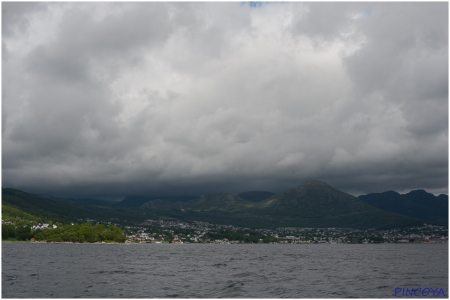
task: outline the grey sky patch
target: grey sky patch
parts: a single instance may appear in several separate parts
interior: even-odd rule
[[[29,20],[27,15],[32,12],[38,10],[46,10],[46,3],[30,2],[6,2],[2,4],[2,36],[9,36],[15,34],[16,32],[20,34],[27,30],[27,28],[30,24]]]
[[[448,5],[443,3],[275,3],[253,7],[236,3],[3,3],[3,19],[2,170],[3,186],[62,196],[104,197],[117,199],[126,195],[167,194],[203,194],[220,191],[242,192],[250,190],[282,191],[310,179],[318,179],[356,195],[387,190],[405,191],[409,189],[422,188],[435,193],[448,193]]]

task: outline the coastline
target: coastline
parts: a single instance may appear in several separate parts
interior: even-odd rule
[[[2,243],[17,243],[36,244],[76,244],[91,245],[95,244],[102,245],[122,245],[127,243],[110,243],[100,242],[90,243],[64,242],[54,242],[36,241],[33,242],[29,241],[14,241],[2,240]]]
[[[118,243],[114,242],[114,243],[97,242],[93,243],[63,242],[53,242],[37,241],[33,242],[29,241],[12,241],[2,240],[2,243],[19,244],[65,244],[88,245],[161,245],[223,245],[376,245],[387,244],[410,245],[429,245],[440,244],[444,245],[449,243],[364,243],[360,244],[356,243],[296,243],[274,243],[272,244],[268,243],[262,244],[256,243]]]

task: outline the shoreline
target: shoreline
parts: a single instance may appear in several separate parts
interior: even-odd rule
[[[85,245],[376,245],[387,244],[410,245],[432,245],[437,244],[444,245],[449,243],[364,243],[360,244],[346,243],[284,243],[263,244],[255,243],[195,243],[140,243],[107,243],[97,242],[93,243],[61,242],[51,242],[37,241],[33,242],[29,241],[12,241],[2,240],[2,243],[15,244],[62,244]]]
[[[83,245],[81,244],[90,245],[95,245],[93,244],[101,245],[118,245],[127,244],[125,243],[104,243],[100,242],[90,243],[64,242],[54,242],[36,241],[33,242],[29,241],[12,241],[2,240],[2,243],[13,243],[32,244],[78,244]]]

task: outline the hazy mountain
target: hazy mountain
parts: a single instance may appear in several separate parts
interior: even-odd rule
[[[69,199],[62,199],[69,201],[81,204],[99,206],[113,206],[117,204],[119,202],[103,200],[87,198],[71,198]]]
[[[181,202],[185,202],[199,198],[199,196],[190,195],[186,195],[184,196],[128,196],[123,200],[117,203],[116,202],[116,206],[121,207],[140,207],[146,203],[150,201],[156,200],[160,200],[165,201],[170,203]]]
[[[154,199],[144,203],[139,207],[142,209],[161,210],[175,209],[179,209],[183,208],[183,202],[174,202],[166,200],[158,199]]]
[[[250,191],[248,192],[244,192],[237,195],[239,197],[248,201],[253,202],[260,202],[265,200],[277,194],[274,193],[265,191]]]
[[[221,193],[210,194],[194,200],[187,202],[183,207],[193,209],[200,210],[215,210],[234,211],[247,208],[252,206],[252,203],[239,197],[238,196],[228,192],[219,192]]]
[[[415,190],[405,194],[400,194],[394,191],[389,191],[381,193],[372,193],[359,196],[358,198],[367,203],[382,210],[396,213],[411,217],[429,220],[441,221],[447,223],[448,217],[448,196],[442,194],[436,197],[434,195],[423,190]]]
[[[155,199],[145,202],[140,208],[157,209],[189,209],[199,211],[209,211],[213,210],[228,211],[234,211],[248,207],[249,207],[253,204],[246,200],[241,198],[234,194],[227,192],[219,192],[221,193],[210,194],[185,202],[179,201],[175,202],[165,199]]]

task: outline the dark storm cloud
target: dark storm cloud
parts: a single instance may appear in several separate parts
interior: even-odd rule
[[[356,195],[371,192],[423,188],[437,193],[447,192],[448,172],[448,19],[446,3],[286,3],[266,4],[256,7],[231,3],[3,3],[3,137],[3,185],[50,194],[115,198],[133,194],[202,194],[224,190],[239,192],[255,189],[279,192],[310,179],[318,179]]]

